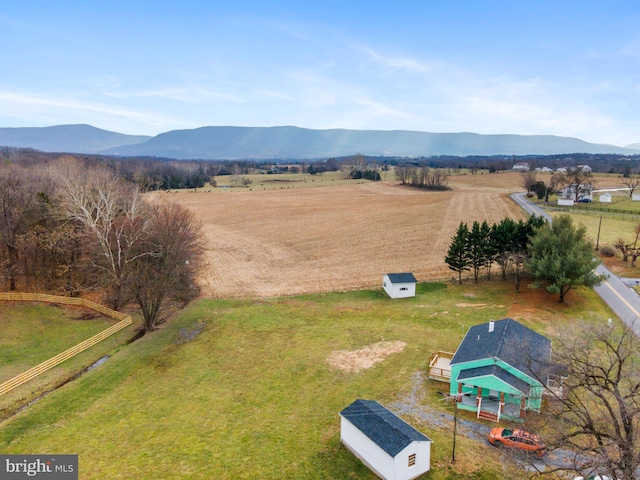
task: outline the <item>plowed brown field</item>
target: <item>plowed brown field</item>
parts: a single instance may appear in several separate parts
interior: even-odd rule
[[[245,189],[241,191],[186,192],[155,194],[158,198],[179,203],[193,211],[203,224],[208,244],[207,261],[201,283],[203,296],[218,297],[280,296],[316,292],[380,287],[384,273],[411,272],[421,281],[453,278],[443,259],[460,222],[486,221],[491,224],[509,216],[516,219],[524,218],[523,213],[508,196],[509,192],[522,191],[519,173],[450,176],[451,191],[441,192],[424,191],[402,186],[395,182],[360,183],[352,185],[260,191]]]

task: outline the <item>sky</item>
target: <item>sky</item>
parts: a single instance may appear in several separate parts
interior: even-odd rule
[[[171,130],[213,126],[294,126],[316,129],[332,128],[568,136],[591,142],[622,146],[640,142],[640,1],[515,0],[275,1],[130,1],[24,1],[4,2],[0,12],[0,127],[37,127],[79,123],[127,134],[154,135]]]

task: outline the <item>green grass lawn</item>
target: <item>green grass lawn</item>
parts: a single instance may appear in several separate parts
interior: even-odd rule
[[[594,195],[595,201],[589,204],[578,204],[580,209],[569,207],[560,207],[556,206],[557,196],[550,196],[550,208],[546,208],[549,214],[556,216],[566,214],[574,217],[574,223],[583,223],[594,242],[598,241],[598,232],[600,245],[606,244],[611,245],[620,237],[632,243],[635,238],[635,226],[640,223],[640,202],[633,202],[625,192],[613,192],[612,203],[601,203],[597,201],[599,194]],[[617,213],[624,210],[625,214]],[[541,206],[544,205],[534,201]]]
[[[177,478],[256,479],[372,479],[377,478],[340,444],[338,412],[358,398],[375,399],[386,405],[412,392],[412,373],[426,370],[429,354],[438,349],[454,351],[469,326],[507,316],[515,301],[525,302],[526,295],[516,297],[510,283],[493,282],[474,285],[419,284],[416,298],[391,300],[380,291],[322,294],[264,300],[200,300],[179,313],[161,329],[118,351],[111,359],[0,425],[0,450],[4,453],[79,453],[81,479]],[[455,466],[450,466],[451,430],[406,419],[434,440],[430,479],[481,478],[505,478],[508,467],[501,466],[498,451],[459,435]],[[594,292],[578,288],[570,293],[566,305],[558,305],[556,296],[543,294],[529,309],[531,321],[513,316],[540,332],[554,332],[554,326],[570,323],[587,311],[592,321],[612,316]],[[406,342],[406,347],[368,370],[347,374],[328,365],[327,358],[334,350],[355,350],[382,340]],[[443,384],[428,383],[423,401],[444,411],[448,407],[437,399]]]
[[[0,305],[0,384],[114,325],[117,321],[89,310],[64,308],[45,304],[29,303],[14,303]],[[36,396],[40,393],[81,370],[112,350],[115,345],[123,343],[133,335],[133,327],[129,327],[108,339],[52,369],[26,384],[0,397],[0,418],[15,405]]]
[[[615,217],[603,215],[601,221],[599,213],[583,213],[571,212],[569,215],[573,218],[576,225],[582,223],[587,229],[587,233],[593,240],[594,246],[597,242],[601,245],[613,245],[617,239],[622,238],[627,242],[633,243],[635,236],[635,228],[640,222],[640,214],[636,219]],[[553,218],[564,213],[561,212],[551,212]],[[600,234],[598,242],[598,231]]]

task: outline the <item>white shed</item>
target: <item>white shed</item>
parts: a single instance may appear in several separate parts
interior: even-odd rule
[[[632,196],[632,201],[640,201],[640,194],[636,193],[633,193]]]
[[[611,203],[612,201],[612,195],[609,193],[602,193],[599,198],[599,202],[604,203]]]
[[[358,399],[341,412],[341,441],[345,446],[349,450],[379,477],[385,480],[411,480],[430,470],[430,454],[431,440],[381,405],[375,401]]]
[[[383,276],[383,287],[387,294],[392,298],[401,298],[414,297],[417,280],[412,273],[390,273]]]

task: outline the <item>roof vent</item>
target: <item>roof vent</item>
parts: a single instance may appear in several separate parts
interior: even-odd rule
[[[490,320],[488,329],[489,333],[493,332],[495,327],[495,322]]]

